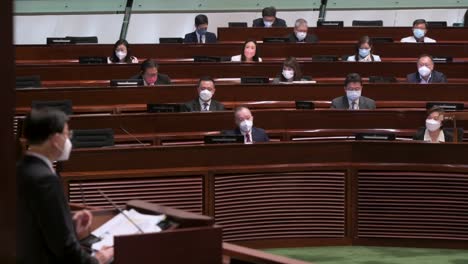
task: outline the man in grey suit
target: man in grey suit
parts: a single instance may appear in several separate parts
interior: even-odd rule
[[[355,73],[349,73],[346,78],[344,83],[345,87],[344,88],[347,95],[336,98],[332,100],[331,108],[336,109],[347,109],[351,110],[368,109],[376,109],[375,101],[367,97],[361,96],[362,90],[362,80],[359,74]]]
[[[205,76],[200,78],[198,83],[198,87],[197,89],[199,97],[189,102],[185,103],[183,107],[186,112],[212,111],[221,111],[225,110],[224,105],[221,103],[211,98],[214,96],[216,90],[215,87],[215,83],[213,79],[209,76]]]

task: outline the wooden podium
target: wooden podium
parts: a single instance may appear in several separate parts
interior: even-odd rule
[[[468,112],[446,112],[444,115],[444,120],[452,120],[453,124],[454,142],[457,143],[458,143],[458,135],[459,131],[457,125],[457,120],[468,120]]]
[[[156,233],[141,234],[118,236],[114,237],[114,250],[115,254],[113,263],[118,264],[157,264],[162,263],[207,264],[218,264],[222,263],[222,231],[221,227],[214,225],[214,220],[210,217],[195,214],[138,200],[134,200],[127,203],[127,209],[134,209],[139,212],[145,214],[165,214],[170,222],[176,224],[169,229]],[[118,213],[117,210],[93,210],[92,212],[94,217],[93,230],[110,219]]]

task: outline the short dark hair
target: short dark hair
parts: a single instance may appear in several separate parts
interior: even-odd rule
[[[425,24],[425,25],[427,29],[428,25],[425,19],[416,19],[413,23],[413,27],[420,24]]]
[[[359,82],[362,86],[362,80],[361,76],[357,73],[351,73],[347,75],[344,82],[345,87],[350,83]]]
[[[146,72],[147,69],[154,68],[159,69],[159,65],[157,63],[154,59],[147,59],[141,64],[140,69],[142,74]]]
[[[262,11],[262,17],[269,16],[271,16],[276,17],[276,13],[277,11],[275,7],[271,6],[269,7],[265,7]]]
[[[195,24],[198,28],[198,26],[204,24],[208,24],[208,18],[207,16],[203,14],[200,14],[195,17]]]
[[[67,115],[63,112],[59,110],[50,108],[45,108],[41,109],[33,109],[26,117],[24,121],[24,135],[27,140],[29,144],[35,145],[44,143],[49,137],[57,133],[63,133],[64,128],[69,119]]]
[[[418,62],[421,58],[426,57],[427,57],[431,59],[432,62],[433,60],[433,56],[428,54],[421,54],[418,58]]]
[[[445,113],[444,109],[439,106],[433,106],[433,107],[427,110],[427,116],[431,115],[432,113],[437,112],[440,114],[444,114]]]
[[[199,79],[198,83],[198,87],[199,87],[202,81],[210,81],[214,84],[212,85],[215,85],[215,82],[213,78],[209,76],[203,76]]]

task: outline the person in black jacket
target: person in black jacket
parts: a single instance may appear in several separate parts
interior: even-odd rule
[[[238,107],[234,110],[235,120],[237,127],[236,129],[232,130],[223,131],[222,134],[227,135],[240,135],[244,136],[244,144],[251,144],[259,142],[268,142],[269,138],[264,129],[258,128],[253,126],[253,116],[248,108],[242,106]]]
[[[422,84],[435,83],[446,83],[448,78],[442,73],[434,70],[434,64],[432,56],[427,54],[423,54],[419,56],[417,63],[418,72],[412,73],[407,75],[407,81],[410,83],[418,83]]]
[[[267,7],[262,10],[262,18],[260,18],[253,20],[253,27],[263,27],[267,28],[272,27],[287,27],[285,20],[276,17],[276,12],[277,12],[275,7],[271,6],[272,7]]]
[[[425,127],[420,127],[412,139],[422,141],[433,143],[448,142],[454,142],[454,129],[444,128],[443,129],[442,125],[444,110],[437,106],[435,106],[428,110],[427,117],[425,123]],[[462,127],[457,129],[458,136],[457,140],[462,142],[463,138],[463,131]]]
[[[208,27],[208,18],[206,15],[200,14],[195,17],[195,25],[196,29],[194,32],[186,34],[184,39],[184,43],[215,43],[217,42],[217,38],[215,34],[207,31]]]
[[[78,239],[86,236],[92,220],[92,216],[89,211],[81,211],[72,216],[65,196],[60,178],[56,173],[51,162],[68,160],[72,147],[70,139],[71,133],[67,124],[68,118],[62,111],[44,109],[42,110],[33,110],[26,118],[24,122],[24,133],[30,148],[17,165],[17,212],[18,216],[17,233],[17,251],[18,263],[33,264],[79,263],[83,264],[108,263],[113,257],[113,248],[104,248],[93,257],[82,249]]]
[[[294,43],[314,43],[318,42],[318,37],[314,34],[308,33],[309,30],[307,21],[306,20],[301,18],[302,19],[297,19],[295,23],[294,32],[287,36],[289,42]]]
[[[184,104],[184,111],[191,112],[197,112],[201,111],[205,112],[212,111],[222,111],[225,109],[223,104],[211,98],[214,96],[216,90],[215,87],[215,83],[213,79],[208,76],[204,76],[199,79],[197,91],[198,91],[198,98]]]
[[[160,84],[171,84],[171,80],[170,79],[167,75],[159,73],[159,66],[154,59],[147,59],[141,64],[140,68],[140,72],[139,74],[132,77],[130,78],[133,79],[141,79],[144,81],[144,85],[146,86],[150,86]]]

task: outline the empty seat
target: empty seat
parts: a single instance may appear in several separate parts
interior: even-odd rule
[[[352,22],[352,26],[369,27],[382,27],[383,25],[383,21],[381,20],[353,20]]]

